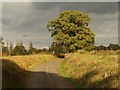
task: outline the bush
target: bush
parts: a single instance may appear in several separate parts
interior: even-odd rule
[[[120,46],[117,44],[110,44],[108,47],[109,50],[119,50],[120,48]]]
[[[16,46],[11,52],[11,54],[12,56],[17,55],[27,55],[28,54],[27,51],[24,46]]]

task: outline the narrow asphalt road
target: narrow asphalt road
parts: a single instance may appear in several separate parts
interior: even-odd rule
[[[37,67],[32,70],[31,69],[31,73],[29,78],[27,82],[27,87],[25,88],[72,88],[74,87],[61,76],[58,74],[57,68],[58,64],[62,61],[61,60],[57,60],[55,61],[43,64],[36,66]]]

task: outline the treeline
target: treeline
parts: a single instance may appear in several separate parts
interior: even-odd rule
[[[42,49],[38,49],[34,48],[32,42],[29,43],[29,48],[28,49],[24,48],[26,47],[24,46],[22,40],[21,42],[17,41],[16,46],[14,47],[12,42],[8,43],[9,42],[5,43],[3,42],[3,38],[0,38],[0,44],[2,48],[2,55],[5,56],[10,56],[21,55],[25,55],[36,54],[45,52],[50,53],[59,54],[57,55],[61,54],[70,53],[69,51],[69,47],[65,47],[61,45],[56,45],[58,44],[54,43],[49,47],[49,49],[44,48]],[[95,50],[99,51],[100,50],[120,50],[120,46],[117,44],[110,44],[107,46],[102,45],[98,46],[95,46],[89,49],[86,50],[88,51]]]
[[[2,56],[8,56],[23,55],[28,55],[41,53],[46,52],[62,53],[65,54],[65,53],[69,53],[69,50],[68,52],[67,48],[60,46],[53,46],[51,45],[49,49],[44,48],[42,49],[38,49],[34,48],[32,42],[29,43],[29,49],[27,50],[23,44],[22,40],[19,44],[18,40],[15,47],[14,47],[12,42],[8,43],[7,41],[6,45],[6,47],[4,42],[2,42]],[[117,44],[109,44],[109,46],[99,45],[101,46],[96,46],[92,49],[95,50],[99,51],[102,50],[119,50],[120,48],[120,46]]]
[[[117,44],[109,44],[109,46],[107,46],[107,47],[103,45],[97,46],[96,45],[94,49],[97,50],[119,50],[120,48],[120,46]]]
[[[48,52],[48,49],[44,48],[42,49],[38,49],[34,48],[32,42],[29,43],[29,49],[27,50],[23,44],[22,40],[19,44],[19,42],[18,40],[15,47],[14,47],[12,42],[8,43],[7,41],[6,45],[6,47],[4,42],[2,42],[2,56],[11,56],[20,55],[24,55],[37,54],[43,52]]]
[[[89,49],[84,50],[86,51],[90,51],[94,50],[98,51],[103,50],[119,50],[120,48],[120,46],[117,44],[110,44],[107,46],[102,45],[91,47],[93,48],[89,47]],[[57,53],[70,53],[69,50],[69,48],[67,47],[61,46],[63,45],[58,45],[55,43],[54,43],[50,46],[49,50],[50,48],[50,51],[53,51]],[[75,49],[73,52],[76,51]]]

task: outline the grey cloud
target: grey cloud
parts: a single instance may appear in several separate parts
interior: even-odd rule
[[[9,30],[10,32],[10,30],[16,32],[16,33],[20,32],[18,33],[25,32],[38,32],[39,34],[39,31],[43,32],[45,32],[41,30],[44,29],[42,30],[46,29],[45,23],[46,25],[48,21],[48,20],[54,17],[57,12],[58,12],[56,8],[46,10],[46,11],[39,10],[35,10],[31,9],[31,3],[30,5],[27,9],[26,7],[25,9],[25,5],[23,5],[24,7],[21,8],[21,10],[19,9],[21,13],[19,14],[13,14],[11,12],[12,11],[11,9],[13,9],[12,7],[8,8],[10,6],[7,2],[8,6],[6,5],[4,5],[3,10],[4,17],[3,18],[3,29],[7,31]],[[15,12],[19,12],[17,11],[15,11],[16,9],[14,11]],[[23,4],[25,3],[22,3],[19,5]],[[44,27],[43,29],[43,25],[44,23]],[[7,10],[10,9],[10,10],[10,11]],[[14,7],[16,4],[15,2],[15,4]],[[53,13],[50,12],[52,11]],[[14,19],[13,16],[13,15],[14,15]],[[24,8],[24,12],[23,10]]]
[[[92,16],[92,20],[90,26],[90,27],[96,35],[96,41],[95,39],[97,45],[98,44],[103,44],[107,45],[111,43],[118,43],[118,13],[113,13],[115,14],[106,14],[102,15],[90,14]]]
[[[2,19],[2,24],[8,25],[8,23],[9,25],[11,21],[9,19],[5,18]]]
[[[65,0],[67,1],[63,0],[31,0],[34,2],[88,2],[88,0],[73,0],[75,1],[71,0]],[[119,0],[89,0],[89,2],[119,2]]]
[[[108,35],[107,37],[104,37],[104,35],[101,37],[99,37],[95,39],[96,43],[96,45],[102,45],[102,44],[107,46],[112,43],[113,44],[118,44],[118,36],[112,36]]]
[[[42,10],[46,10],[54,7],[55,9],[56,7],[61,9],[61,11],[71,9],[73,10],[74,9],[80,10],[86,12],[99,14],[108,13],[113,13],[117,12],[118,6],[117,8],[118,4],[117,2],[36,2],[38,3],[34,2],[32,5],[35,9]]]
[[[32,5],[31,5],[34,9],[41,10],[47,10],[51,8],[56,7],[58,4],[59,6],[59,3],[53,2],[32,2]]]

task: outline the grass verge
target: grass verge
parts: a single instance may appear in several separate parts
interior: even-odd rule
[[[3,70],[2,77],[3,75],[2,84],[3,88],[24,88],[27,80],[30,74],[30,71],[28,71],[38,64],[41,64],[46,62],[50,62],[56,59],[57,58],[52,55],[42,54],[39,55],[32,55],[20,56],[16,56],[2,57],[2,72]]]
[[[77,88],[118,88],[118,59],[118,55],[114,54],[110,54],[106,53],[103,54],[99,52],[101,54],[95,53],[97,54],[93,54],[86,52],[82,53],[78,52],[76,53],[74,53],[67,56],[64,60],[59,66],[59,72],[63,77],[69,81]]]

